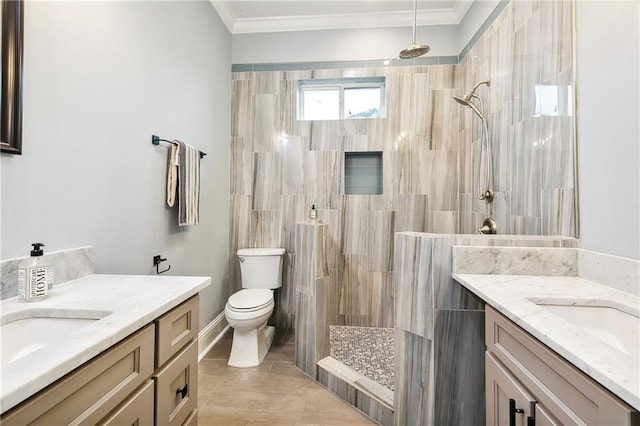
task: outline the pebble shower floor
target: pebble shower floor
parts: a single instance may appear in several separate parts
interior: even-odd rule
[[[394,328],[387,328],[344,326],[330,326],[330,356],[356,371],[393,391],[394,387],[394,368],[395,364],[394,349]]]

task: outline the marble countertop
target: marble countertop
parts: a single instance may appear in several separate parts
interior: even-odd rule
[[[586,330],[571,323],[548,311],[537,304],[551,304],[573,299],[579,304],[596,306],[600,303],[637,314],[640,307],[640,297],[578,277],[557,276],[501,275],[479,274],[453,274],[453,278],[493,307],[620,398],[636,409],[640,410],[640,360],[637,355],[630,355],[607,344]],[[640,345],[639,336],[631,337],[635,344]]]
[[[37,302],[21,303],[14,297],[0,302],[0,311],[3,317],[10,315],[19,315],[19,311],[29,309],[77,309],[92,311],[107,311],[111,313],[103,318],[85,325],[55,342],[22,357],[4,367],[0,373],[0,412],[6,411],[110,347],[208,286],[211,282],[210,277],[106,275],[89,275],[78,279],[56,285],[48,298]]]

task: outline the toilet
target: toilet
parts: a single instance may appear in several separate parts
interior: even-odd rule
[[[227,322],[234,330],[231,352],[228,365],[234,367],[253,367],[259,365],[264,358],[272,342],[275,328],[266,324],[274,309],[273,289],[282,287],[282,268],[285,249],[281,248],[248,248],[238,250],[237,254],[240,264],[242,289],[229,297],[224,312]]]

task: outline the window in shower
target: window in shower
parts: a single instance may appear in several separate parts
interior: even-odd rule
[[[329,120],[379,118],[385,116],[385,77],[361,77],[359,78],[321,79],[307,80],[299,80],[298,85],[298,120]]]
[[[382,152],[345,152],[345,194],[354,195],[377,195],[382,194],[382,174],[383,170],[382,161]]]

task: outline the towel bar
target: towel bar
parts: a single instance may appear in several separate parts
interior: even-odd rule
[[[162,141],[163,142],[171,143],[172,144],[176,144],[174,143],[176,142],[164,139],[163,139],[156,135],[152,135],[152,144],[157,145]],[[199,150],[200,158],[202,158],[207,154]]]

